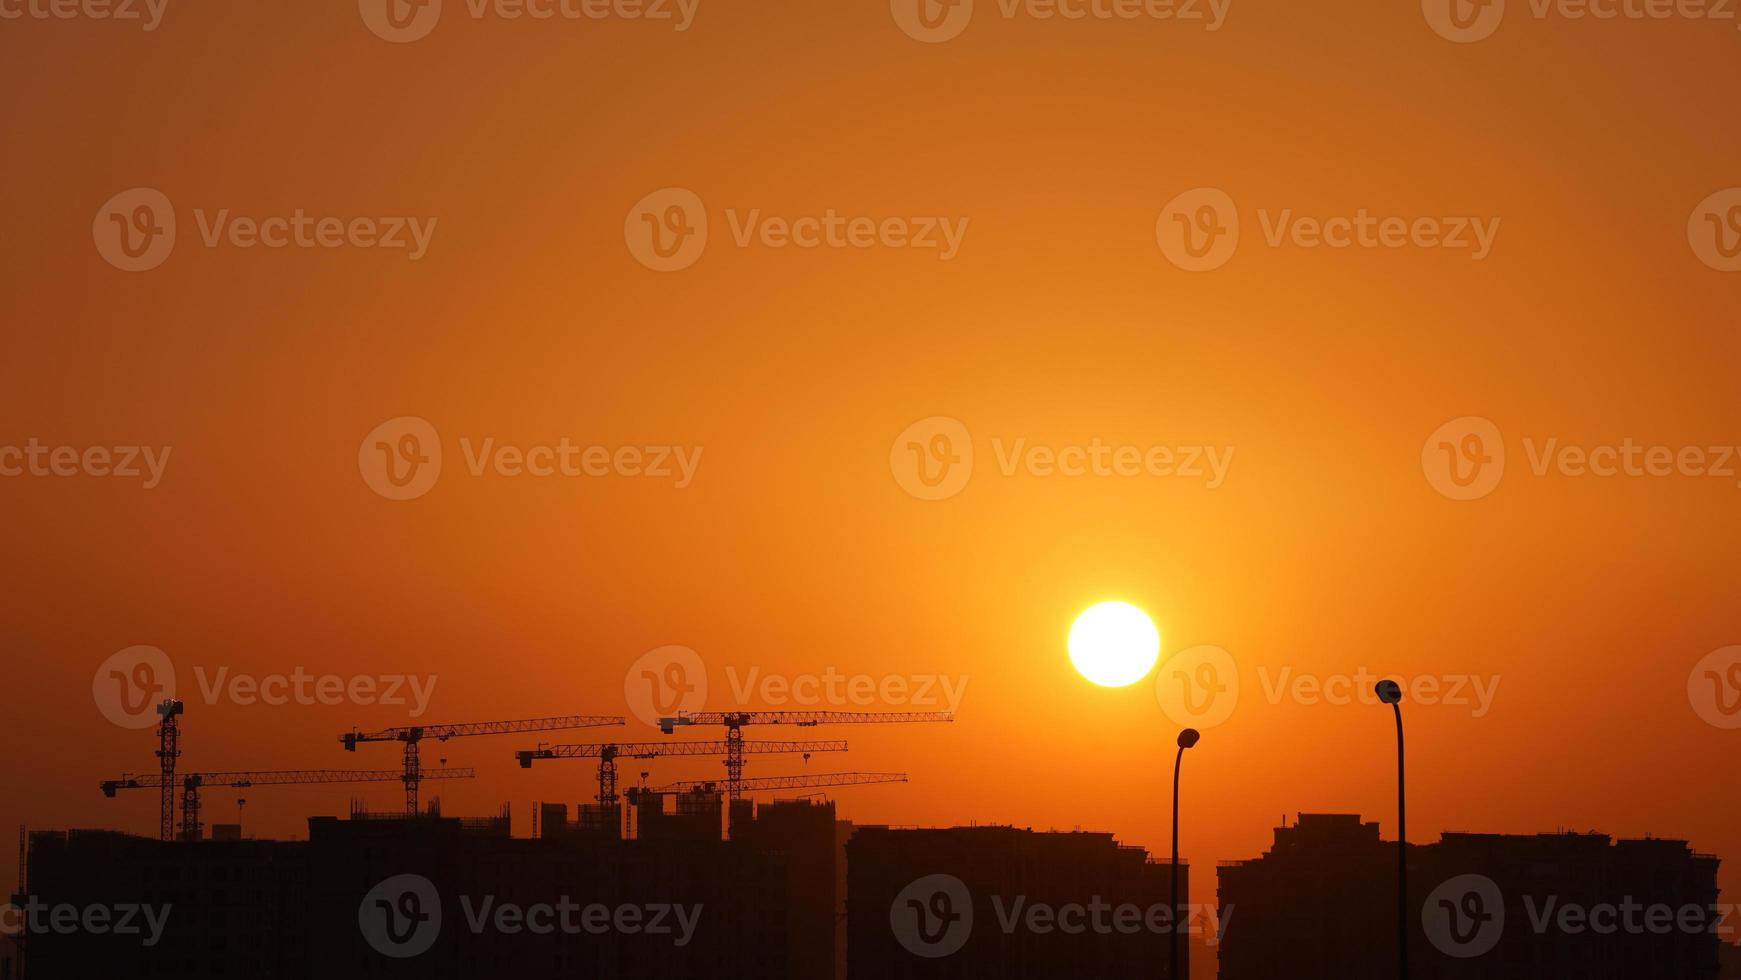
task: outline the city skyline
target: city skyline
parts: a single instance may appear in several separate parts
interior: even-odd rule
[[[1252,3],[1241,0],[867,0],[800,7],[687,0],[351,0],[329,5],[0,0],[0,64],[10,136],[0,187],[7,355],[0,362],[0,512],[10,517],[0,603],[9,750],[0,754],[0,830],[102,828],[159,837],[163,798],[103,782],[160,773],[153,705],[182,700],[181,774],[400,771],[405,742],[343,745],[345,733],[582,715],[622,717],[623,725],[422,743],[420,766],[474,773],[415,787],[454,816],[510,812],[519,839],[542,803],[595,803],[602,784],[596,761],[518,763],[543,745],[735,738],[724,728],[661,729],[678,711],[950,712],[945,724],[744,729],[746,740],[845,741],[846,751],[749,754],[743,778],[870,773],[906,781],[825,788],[843,820],[886,826],[1091,828],[1164,858],[1176,828],[1193,904],[1213,902],[1216,864],[1264,853],[1283,814],[1360,814],[1397,839],[1397,743],[1377,682],[1398,682],[1407,730],[1407,839],[1596,829],[1619,840],[1672,839],[1717,856],[1720,895],[1741,895],[1741,832],[1719,767],[1741,747],[1740,406],[1734,398],[1741,235],[1741,137],[1733,127],[1741,23],[1726,4],[1564,0]],[[261,841],[305,837],[309,816],[404,810],[404,785],[283,776],[200,786],[203,825],[238,823]],[[1127,687],[1127,662],[1074,662],[1070,634],[1085,611],[1113,601],[1141,609],[1156,631],[1154,663]],[[616,789],[730,779],[718,757],[622,758]],[[1202,733],[1183,761],[1175,829],[1171,780],[1183,729]]]

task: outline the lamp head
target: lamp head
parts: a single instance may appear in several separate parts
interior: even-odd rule
[[[1177,741],[1179,748],[1184,749],[1188,749],[1193,747],[1200,741],[1201,735],[1197,730],[1188,728],[1180,732]]]
[[[1393,680],[1380,680],[1376,686],[1376,693],[1383,704],[1398,705],[1402,699],[1402,691],[1399,684]]]

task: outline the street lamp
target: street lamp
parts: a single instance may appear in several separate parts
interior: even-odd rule
[[[1376,687],[1377,696],[1381,702],[1392,706],[1395,717],[1397,739],[1398,853],[1397,931],[1399,980],[1408,980],[1408,948],[1406,808],[1404,751],[1404,733],[1400,706],[1402,691],[1399,684],[1392,680],[1381,680]]]
[[[1188,728],[1181,731],[1177,739],[1178,751],[1176,755],[1173,788],[1173,806],[1171,864],[1171,901],[1172,921],[1169,933],[1169,967],[1168,980],[1180,980],[1178,948],[1179,940],[1179,874],[1178,847],[1180,773],[1184,751],[1195,746],[1200,741],[1201,735],[1197,730]]]

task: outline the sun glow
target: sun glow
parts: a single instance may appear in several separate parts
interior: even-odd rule
[[[1095,684],[1107,687],[1124,687],[1139,681],[1153,669],[1159,655],[1160,635],[1152,620],[1140,609],[1126,602],[1110,601],[1096,604],[1079,615],[1069,632],[1068,649],[1072,663],[1084,677]]]

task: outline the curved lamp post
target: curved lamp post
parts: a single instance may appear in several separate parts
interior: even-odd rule
[[[1392,680],[1381,680],[1376,687],[1376,693],[1381,702],[1392,706],[1395,717],[1397,738],[1398,846],[1397,862],[1398,878],[1397,906],[1398,980],[1408,980],[1408,938],[1406,844],[1406,807],[1403,722],[1400,710],[1402,692],[1399,684]]]
[[[1195,746],[1200,741],[1201,735],[1197,730],[1188,728],[1180,732],[1177,740],[1178,750],[1176,755],[1173,788],[1173,808],[1171,862],[1171,912],[1173,917],[1169,934],[1169,967],[1168,980],[1180,980],[1178,951],[1179,937],[1179,877],[1178,846],[1180,773],[1184,751]]]

